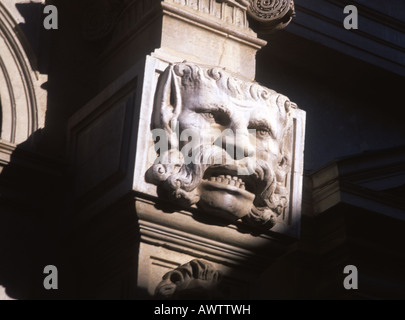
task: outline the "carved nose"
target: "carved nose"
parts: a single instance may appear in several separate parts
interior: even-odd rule
[[[233,137],[227,136],[222,138],[222,148],[235,160],[240,160],[247,157],[253,157],[254,153],[254,149],[252,147],[248,136],[244,135],[234,135]]]

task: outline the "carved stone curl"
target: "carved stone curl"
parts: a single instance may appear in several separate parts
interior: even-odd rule
[[[209,263],[201,260],[194,260],[176,269],[165,274],[162,281],[157,287],[155,293],[155,297],[160,299],[197,298],[209,298],[215,295],[215,290],[218,284],[219,284],[220,276],[219,272]]]
[[[295,16],[295,6],[293,0],[250,0],[250,4],[248,8],[248,12],[249,16],[253,19],[253,26],[258,32],[265,33],[271,33],[284,28],[290,23]]]

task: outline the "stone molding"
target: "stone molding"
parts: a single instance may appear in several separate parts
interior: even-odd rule
[[[249,25],[249,21],[248,17],[252,18],[254,28],[261,32],[266,33],[277,31],[287,26],[295,15],[294,4],[293,0],[185,0],[121,0],[117,1],[111,0],[88,0],[83,2],[84,9],[83,10],[84,14],[82,18],[82,32],[85,39],[91,41],[99,41],[114,33],[119,34],[123,34],[130,29],[132,25],[137,25],[139,21],[143,21],[143,17],[155,9],[160,6],[165,10],[173,11],[173,7],[196,14],[202,18],[201,20],[207,22],[207,18],[216,24],[228,25],[228,29],[239,30],[248,34],[255,35]]]
[[[312,187],[313,200],[313,216],[321,215],[325,212],[332,208],[343,204],[358,207],[402,220],[405,207],[405,203],[401,197],[397,195],[404,186],[405,158],[404,148],[400,147],[392,149],[372,152],[335,161],[311,174],[310,179]]]
[[[256,34],[248,26],[246,15],[242,20],[247,22],[238,26],[233,21],[233,14],[227,13],[226,6],[221,7],[222,10],[207,14],[182,6],[174,2],[176,0],[167,0],[161,3],[165,14],[179,18],[193,24],[215,32],[216,33],[226,35],[232,39],[234,39],[241,43],[246,44],[256,49],[260,49],[267,44],[267,42],[258,38]],[[219,16],[214,15],[216,12],[220,12]]]
[[[213,0],[166,0],[163,2],[172,3],[190,9],[197,12],[210,15],[214,19],[228,24],[234,27],[249,30],[249,23],[247,17],[247,7],[250,3],[248,1],[240,0],[223,0],[219,1]]]
[[[293,0],[165,0],[166,3],[173,3],[177,5],[183,6],[194,11],[211,15],[215,19],[226,23],[236,28],[250,30],[248,16],[254,21],[255,30],[265,33],[270,33],[282,29],[288,25],[295,16],[295,8]]]
[[[140,235],[141,242],[158,247],[162,246],[170,250],[213,261],[226,265],[243,267],[257,272],[283,254],[292,243],[292,239],[279,234],[271,233],[252,234],[246,227],[239,223],[226,226],[221,225],[218,220],[208,217],[200,217],[196,219],[191,210],[180,210],[174,207],[172,211],[159,209],[164,203],[146,199],[138,194],[135,198],[135,207],[139,219]]]

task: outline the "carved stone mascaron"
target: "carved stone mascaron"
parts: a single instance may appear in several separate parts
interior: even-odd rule
[[[237,77],[220,68],[212,68],[189,63],[177,63],[169,66],[159,80],[152,119],[152,129],[159,157],[146,174],[146,181],[156,185],[159,196],[186,206],[196,205],[205,213],[223,218],[230,221],[241,220],[271,229],[276,223],[277,218],[288,210],[290,195],[288,179],[291,175],[293,142],[293,120],[290,112],[297,107],[288,98],[258,84]]]

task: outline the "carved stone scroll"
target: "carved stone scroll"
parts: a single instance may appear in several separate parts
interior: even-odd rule
[[[183,265],[176,269],[165,274],[161,283],[157,286],[155,294],[156,298],[164,299],[177,298],[211,298],[218,284],[219,284],[220,276],[219,272],[209,263],[201,260],[194,260],[184,265]]]
[[[264,33],[270,33],[285,28],[292,20],[295,16],[295,8],[293,0],[250,0],[250,4],[248,8],[248,12],[250,17],[254,19],[257,22],[253,25],[257,31]]]

